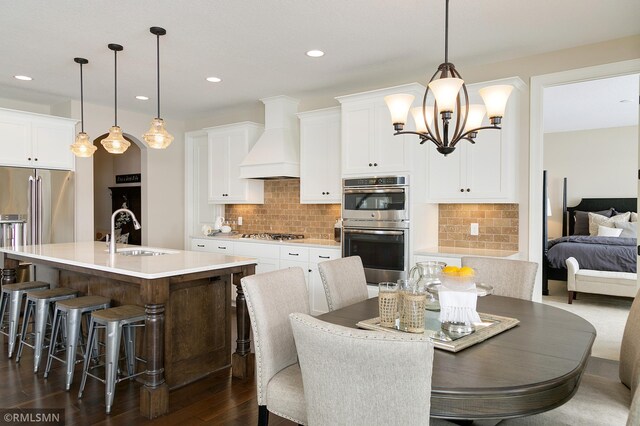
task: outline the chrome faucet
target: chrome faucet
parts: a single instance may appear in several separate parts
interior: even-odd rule
[[[116,246],[116,239],[114,235],[115,231],[115,220],[116,216],[120,213],[127,213],[132,217],[133,223],[135,230],[141,229],[141,225],[137,220],[135,215],[130,209],[122,208],[117,210],[112,214],[111,219],[111,234],[109,244],[109,253],[114,255],[117,251]]]

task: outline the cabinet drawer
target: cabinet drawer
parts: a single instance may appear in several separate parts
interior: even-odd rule
[[[279,251],[280,247],[275,245],[269,244],[251,243],[237,242],[235,246],[235,255],[240,256],[252,257],[257,258],[263,258],[278,259],[279,255]]]
[[[191,249],[195,251],[201,251],[217,253],[225,254],[230,255],[234,254],[234,246],[233,242],[227,241],[220,241],[205,239],[192,239],[191,245]]]
[[[316,264],[324,261],[333,260],[337,259],[341,257],[341,253],[340,249],[333,249],[313,248],[309,248],[309,263]]]
[[[309,256],[309,248],[305,247],[291,246],[284,246],[280,248],[280,260],[288,260],[300,262],[308,262]]]

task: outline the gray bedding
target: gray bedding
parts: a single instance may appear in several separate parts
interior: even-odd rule
[[[548,244],[548,250],[547,257],[549,264],[553,268],[566,269],[565,260],[569,257],[575,257],[582,269],[586,269],[604,271],[637,272],[636,238],[606,237],[575,235],[552,240]]]

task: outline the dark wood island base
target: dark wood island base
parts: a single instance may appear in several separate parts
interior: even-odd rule
[[[145,307],[146,313],[144,346],[143,351],[147,364],[140,393],[140,414],[148,418],[154,418],[169,412],[169,391],[195,381],[224,368],[232,367],[233,376],[244,380],[253,376],[255,359],[250,352],[249,318],[244,296],[240,286],[240,278],[255,273],[255,264],[226,267],[199,272],[149,279],[48,260],[41,260],[15,253],[4,253],[5,268],[17,267],[19,260],[49,266],[59,270],[59,286],[76,289],[83,295],[98,295],[110,298],[113,306],[133,304]],[[231,354],[231,283],[238,287],[238,295],[236,301],[238,338],[235,353]]]

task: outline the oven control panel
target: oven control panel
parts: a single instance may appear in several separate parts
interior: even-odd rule
[[[388,176],[386,177],[356,178],[343,180],[343,186],[346,187],[374,186],[386,186],[403,185],[407,185],[407,176]]]

